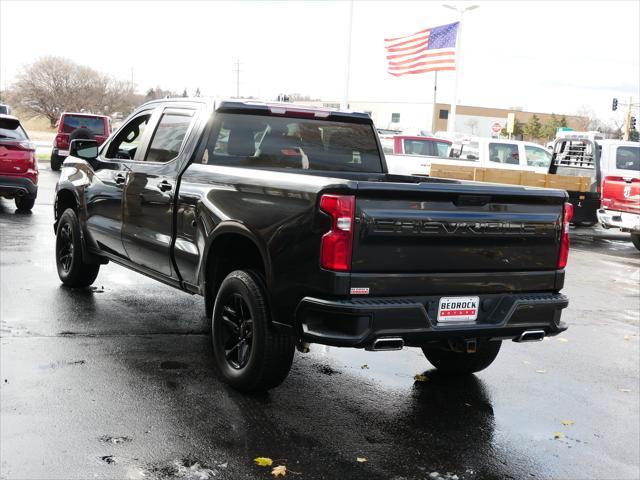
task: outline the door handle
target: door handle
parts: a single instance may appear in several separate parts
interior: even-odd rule
[[[122,173],[119,173],[114,175],[114,179],[116,184],[124,184],[126,180],[126,174]]]
[[[163,192],[169,191],[172,189],[172,185],[168,181],[164,180],[163,181],[158,183],[157,186],[158,189]]]

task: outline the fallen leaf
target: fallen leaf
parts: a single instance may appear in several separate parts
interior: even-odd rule
[[[363,457],[357,457],[356,460],[358,463],[362,463],[367,462],[367,459]]]
[[[369,366],[366,364],[365,364],[361,366],[361,369],[369,369]]]
[[[560,342],[567,343],[569,342],[568,339],[560,337],[561,338],[557,338],[558,341]]]
[[[529,365],[530,363],[531,362],[527,360],[523,360],[522,363],[526,365]]]
[[[278,465],[272,469],[271,473],[274,477],[285,476],[287,471],[286,466],[282,465]]]
[[[271,458],[265,457],[258,457],[254,459],[255,464],[262,467],[267,467],[271,466],[273,462]]]
[[[630,340],[630,336],[629,335],[625,335],[624,338],[624,340]]]
[[[575,421],[571,420],[563,420],[562,419],[561,424],[565,426],[569,426],[575,424]]]
[[[420,382],[425,382],[429,381],[429,378],[425,375],[421,374],[417,374],[414,376],[414,380]]]
[[[559,439],[564,438],[564,435],[560,432],[555,432],[554,435],[554,439]]]
[[[630,389],[626,388],[619,388],[618,390],[623,393],[630,393],[631,391]]]
[[[546,372],[546,370],[544,369],[540,369],[536,370],[536,373],[543,374],[547,373]]]

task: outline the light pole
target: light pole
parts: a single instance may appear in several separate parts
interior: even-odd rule
[[[457,31],[456,48],[456,70],[454,84],[454,96],[450,113],[447,125],[448,125],[447,132],[455,132],[456,111],[456,107],[458,99],[458,79],[460,75],[462,60],[462,28],[464,13],[475,9],[479,7],[479,5],[473,5],[463,8],[448,4],[443,4],[442,7],[457,11],[459,14],[459,23]]]

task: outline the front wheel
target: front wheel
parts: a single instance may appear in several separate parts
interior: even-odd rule
[[[436,346],[428,346],[422,348],[424,355],[430,363],[443,373],[453,375],[458,375],[469,374],[480,371],[486,368],[494,361],[497,356],[501,346],[502,341],[491,341],[482,339],[477,341],[475,353],[471,353],[461,352],[448,348]]]
[[[631,233],[631,240],[636,249],[640,250],[640,233]]]
[[[88,264],[83,262],[82,241],[79,222],[74,209],[68,208],[62,215],[58,223],[56,238],[56,260],[58,275],[63,284],[70,287],[85,287],[91,285],[95,280],[99,272],[100,264]]]
[[[212,319],[212,337],[214,354],[217,367],[226,382],[238,390],[249,392],[264,391],[277,386],[284,381],[291,367],[294,353],[294,339],[289,333],[276,331],[270,323],[266,292],[260,277],[251,271],[236,270],[229,274],[222,283],[216,297]]]

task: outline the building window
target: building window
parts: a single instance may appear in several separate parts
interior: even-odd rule
[[[439,109],[439,119],[448,119],[448,116],[449,112],[450,111],[441,109],[440,111]]]
[[[399,123],[400,121],[400,113],[392,113],[391,118],[391,122],[394,123]]]

